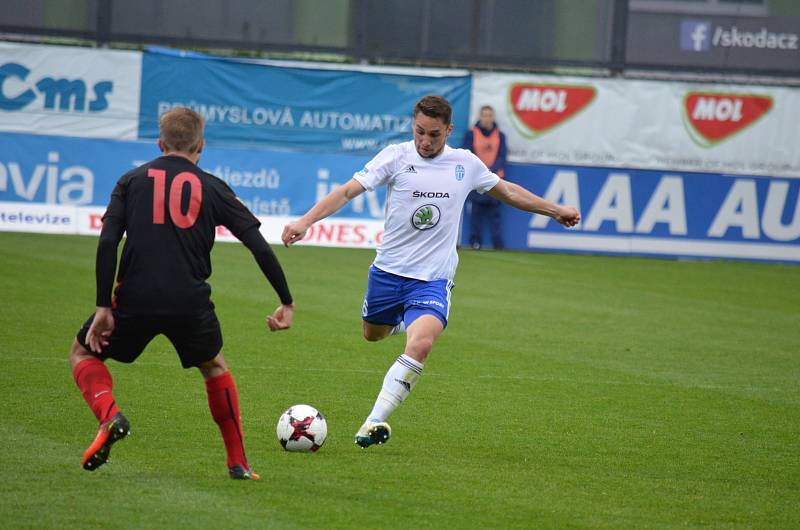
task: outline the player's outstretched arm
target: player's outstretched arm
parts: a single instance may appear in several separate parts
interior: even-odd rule
[[[575,207],[559,205],[536,195],[515,183],[501,180],[487,193],[505,203],[521,210],[548,216],[554,219],[566,227],[572,227],[579,223],[581,216]]]
[[[336,188],[332,191],[315,205],[304,215],[296,221],[285,226],[282,235],[282,241],[286,247],[303,239],[307,231],[314,223],[327,217],[338,211],[343,207],[351,200],[365,191],[365,189],[356,179],[352,179],[345,184]]]
[[[261,234],[257,226],[253,226],[240,235],[240,240],[250,250],[263,273],[279,296],[281,304],[273,313],[266,318],[266,323],[271,331],[276,331],[288,329],[292,326],[294,308],[293,301],[283,270],[277,258],[269,245]]]

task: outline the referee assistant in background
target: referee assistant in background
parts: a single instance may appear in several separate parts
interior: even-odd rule
[[[470,150],[494,173],[501,178],[505,178],[506,152],[506,135],[500,131],[495,121],[495,114],[492,106],[484,105],[480,110],[479,119],[470,131],[466,133],[463,144],[463,148]],[[480,249],[482,245],[482,237],[483,227],[488,224],[491,232],[493,248],[499,250],[504,248],[501,231],[500,216],[500,201],[489,195],[472,192],[467,199],[471,210],[469,244],[474,249]]]

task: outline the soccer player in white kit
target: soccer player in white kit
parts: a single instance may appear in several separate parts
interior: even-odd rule
[[[388,441],[391,431],[386,419],[407,397],[416,384],[432,346],[447,324],[453,279],[458,262],[457,243],[459,223],[466,198],[472,190],[489,194],[507,204],[525,211],[549,216],[568,228],[580,222],[580,215],[574,207],[555,204],[495,175],[469,150],[450,148],[445,142],[452,131],[452,110],[448,101],[440,96],[425,96],[414,106],[413,141],[387,146],[347,182],[322,199],[298,220],[285,226],[281,237],[286,247],[302,240],[310,226],[336,212],[359,194],[383,185],[387,186],[385,228],[383,238],[369,272],[368,286],[362,309],[363,333],[366,340],[376,341],[404,330],[407,334],[405,350],[388,370],[372,410],[355,436],[355,443],[364,448]]]

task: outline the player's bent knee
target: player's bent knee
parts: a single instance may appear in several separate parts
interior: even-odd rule
[[[364,339],[370,342],[376,342],[384,338],[384,336],[376,334],[373,332],[367,331],[365,328],[364,333]]]
[[[221,352],[213,358],[198,365],[198,368],[205,380],[221,375],[227,371],[228,369],[227,365]]]
[[[70,358],[78,356],[87,354],[88,350],[81,345],[77,340],[78,339],[73,339],[70,349]]]
[[[432,348],[434,341],[432,338],[425,337],[423,338],[417,338],[408,342],[406,349],[411,353],[415,354],[422,357],[427,357]]]
[[[371,324],[365,321],[363,323],[363,335],[365,339],[370,342],[374,342],[379,341],[385,338],[389,335],[391,328],[390,326],[380,325]]]
[[[70,349],[69,358],[70,365],[74,368],[78,364],[85,359],[94,357],[91,352],[80,344],[77,339],[73,339],[73,342]]]

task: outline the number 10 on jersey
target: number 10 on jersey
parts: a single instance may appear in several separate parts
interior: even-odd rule
[[[169,197],[166,196],[166,170],[150,168],[147,176],[154,179],[153,200],[153,224],[165,224],[165,200],[167,200],[170,218],[177,227],[187,229],[194,225],[199,214],[202,203],[202,183],[196,175],[190,172],[181,172],[172,180],[169,191]],[[190,193],[188,208],[184,214],[181,209],[181,205],[184,188],[188,182]]]

